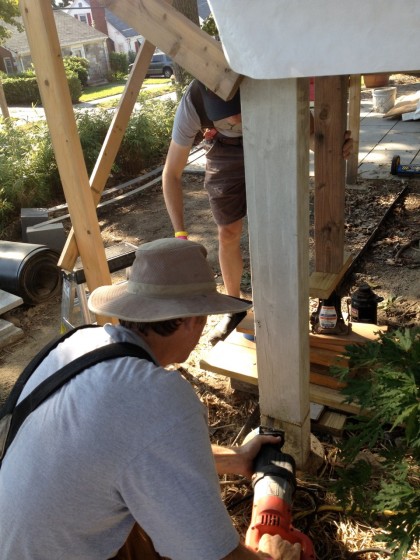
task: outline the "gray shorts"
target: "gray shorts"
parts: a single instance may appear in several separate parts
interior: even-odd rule
[[[246,203],[245,176],[243,146],[239,145],[222,144],[216,140],[208,152],[206,158],[206,170],[204,184],[208,194],[211,208],[216,224],[221,225],[227,225],[245,217],[247,212]]]

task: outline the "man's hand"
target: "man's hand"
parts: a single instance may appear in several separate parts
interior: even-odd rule
[[[212,449],[216,464],[218,474],[236,474],[251,478],[253,471],[253,462],[263,444],[280,444],[280,438],[275,436],[257,435],[242,446],[229,448],[212,445]]]
[[[278,535],[273,536],[265,534],[260,538],[258,552],[262,552],[274,560],[300,560],[301,550],[301,545],[298,543],[292,544],[282,538]],[[263,557],[265,556],[261,555],[259,556]]]
[[[342,149],[342,153],[343,159],[347,160],[352,154],[354,149],[354,142],[352,137],[351,136],[351,130],[346,130],[344,136],[344,141]]]

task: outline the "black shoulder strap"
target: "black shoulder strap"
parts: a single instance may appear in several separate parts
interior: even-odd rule
[[[12,414],[1,458],[3,457],[7,450],[27,416],[51,395],[78,374],[100,362],[119,357],[136,357],[140,359],[153,360],[148,352],[136,344],[128,343],[116,343],[95,349],[79,357],[51,375],[41,383],[13,409],[8,414]]]
[[[214,128],[214,123],[209,118],[206,113],[202,96],[200,88],[196,80],[192,80],[190,87],[190,93],[192,102],[195,108],[200,119],[201,127],[204,128]]]
[[[98,327],[100,325],[95,325],[87,324],[70,330],[63,335],[54,339],[41,349],[27,365],[18,378],[13,387],[5,403],[0,409],[0,419],[7,414],[11,413],[14,409],[17,402],[24,387],[34,371],[37,369],[40,364],[55,347],[77,331],[86,328]]]

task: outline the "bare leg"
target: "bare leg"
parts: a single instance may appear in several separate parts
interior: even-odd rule
[[[218,225],[219,245],[219,260],[224,283],[227,294],[234,297],[240,297],[240,286],[243,268],[243,264],[242,255],[240,247],[240,241],[242,232],[243,220],[241,219],[227,225]]]

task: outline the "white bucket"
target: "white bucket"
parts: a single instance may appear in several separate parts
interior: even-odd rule
[[[375,112],[382,113],[387,113],[395,105],[396,97],[396,87],[382,87],[384,88],[373,89],[372,93],[373,101],[373,108]]]

